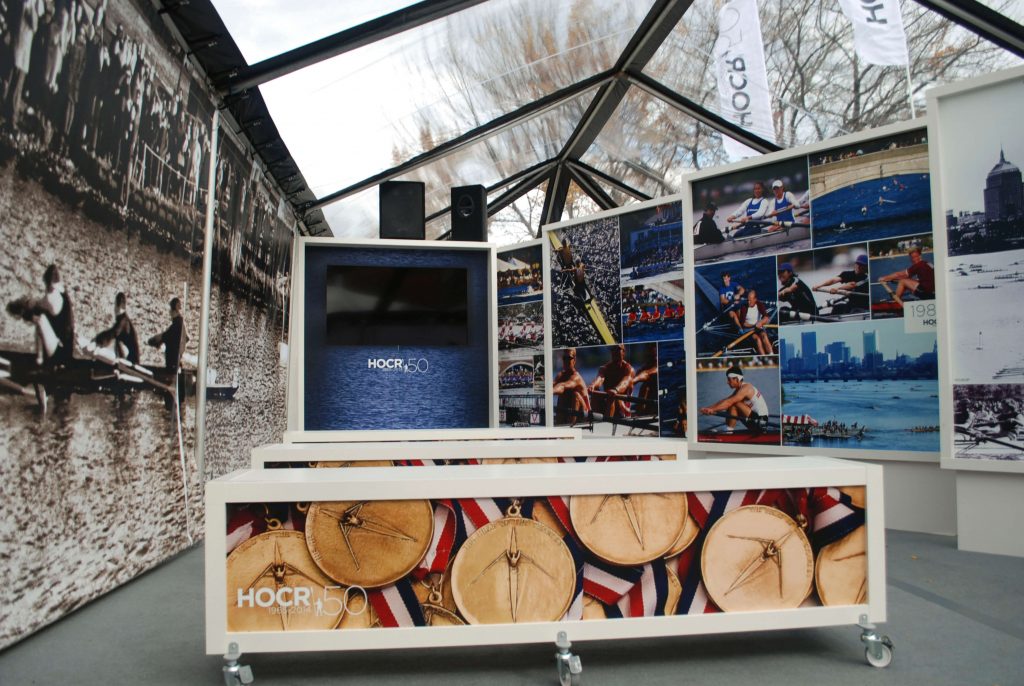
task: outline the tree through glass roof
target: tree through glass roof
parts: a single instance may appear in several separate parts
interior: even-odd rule
[[[492,225],[503,242],[535,234],[541,223],[679,190],[691,170],[727,161],[722,142],[727,136],[760,150],[774,149],[772,141],[731,124],[719,109],[712,52],[722,0],[403,0],[314,3],[304,0],[213,0],[248,63],[213,81],[231,98],[258,84],[269,113],[316,200],[295,203],[299,214],[322,208],[336,236],[376,236],[376,185],[386,179],[416,179],[427,184],[428,236],[444,233],[450,186],[478,183],[488,186]],[[851,27],[836,0],[793,0],[759,3],[774,126],[773,139],[786,148],[911,117],[905,68],[867,65],[854,53]],[[921,112],[928,87],[1020,64],[1024,49],[1024,3],[1019,0],[902,0],[901,7],[907,34],[914,108]]]

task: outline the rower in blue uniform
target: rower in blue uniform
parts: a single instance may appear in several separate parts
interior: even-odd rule
[[[778,226],[772,229],[777,230],[783,226],[790,225],[796,221],[794,211],[800,207],[793,193],[785,189],[784,183],[777,179],[772,182],[773,197],[768,201],[769,205],[768,210],[764,215],[766,219],[771,218]]]

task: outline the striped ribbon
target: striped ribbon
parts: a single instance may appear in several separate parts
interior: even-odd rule
[[[605,611],[607,618],[663,616],[668,596],[668,573],[663,561],[659,559],[646,564],[639,568],[641,574],[638,582],[634,584],[631,589],[614,604],[604,604]]]
[[[382,626],[390,628],[399,627],[426,626],[426,622],[411,582],[408,578],[403,578],[393,584],[368,592],[368,598]]]

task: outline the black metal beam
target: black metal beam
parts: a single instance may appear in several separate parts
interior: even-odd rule
[[[491,185],[486,188],[487,193],[489,194],[496,190],[512,184],[526,176],[539,172],[539,176],[544,176],[553,164],[551,160],[546,160],[522,170]],[[425,217],[425,223],[428,223],[443,216],[451,211],[451,206],[449,205]],[[494,214],[490,210],[492,204],[488,203],[488,216]]]
[[[510,188],[493,201],[488,203],[488,217],[493,216],[518,199],[533,189],[539,186],[545,179],[551,175],[551,170],[556,163],[549,161],[546,166],[536,173],[525,178],[514,186]]]
[[[423,0],[418,3],[280,54],[257,63],[240,68],[215,82],[223,94],[234,93],[252,88],[300,69],[433,21],[478,4],[485,0]]]
[[[624,182],[589,165],[578,160],[572,160],[567,163],[571,166],[588,173],[592,176],[603,181],[608,185],[626,194],[643,201],[649,200],[653,197],[645,193],[630,186]]]
[[[567,169],[563,163],[558,163],[554,168],[553,173],[546,190],[537,237],[541,237],[541,229],[543,225],[560,221],[564,209],[571,177]]]
[[[668,103],[680,111],[750,147],[763,153],[781,150],[779,146],[752,133],[723,117],[707,109],[641,72],[631,72],[628,76],[630,82],[650,94]]]
[[[579,188],[587,195],[603,210],[615,209],[618,205],[611,198],[589,175],[572,166],[571,164],[567,164],[566,167]]]
[[[629,71],[640,71],[646,66],[657,50],[692,4],[694,0],[657,0],[627,44],[612,70],[617,75],[623,75]],[[617,78],[601,88],[581,120],[563,147],[558,157],[560,161],[579,159],[593,143],[613,115],[628,91],[629,85],[623,78]]]
[[[520,124],[536,117],[556,107],[564,102],[608,81],[612,77],[611,73],[605,71],[554,92],[495,119],[441,144],[430,150],[412,158],[401,164],[367,178],[357,183],[329,194],[308,205],[305,210],[318,209],[352,195],[376,186],[382,182],[396,178],[413,170],[442,158],[503,130]]]
[[[937,13],[983,38],[1024,59],[1024,27],[1002,14],[975,0],[914,0],[918,4]]]

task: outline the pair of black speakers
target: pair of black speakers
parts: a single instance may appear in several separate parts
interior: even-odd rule
[[[390,181],[380,184],[379,197],[380,239],[402,239],[425,240],[425,185],[421,182]],[[485,187],[480,185],[451,188],[451,240],[487,242],[487,196]]]

